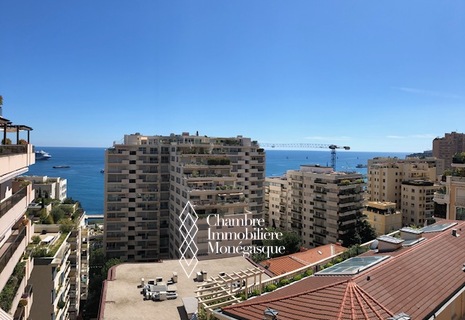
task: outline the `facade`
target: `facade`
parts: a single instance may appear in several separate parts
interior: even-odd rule
[[[28,254],[34,258],[34,268],[29,283],[33,287],[37,297],[31,309],[31,319],[78,319],[81,306],[87,295],[88,257],[87,253],[88,249],[87,240],[83,238],[87,231],[84,212],[74,203],[74,212],[69,215],[74,216],[73,223],[49,224],[34,224],[34,234],[32,238],[32,244],[29,245]]]
[[[123,144],[116,144],[106,152],[105,176],[105,226],[104,245],[107,256],[121,258],[127,261],[154,261],[161,259],[180,257],[179,248],[183,241],[179,232],[180,222],[179,217],[188,203],[192,205],[199,216],[197,241],[199,245],[198,257],[209,255],[205,237],[208,227],[204,218],[215,214],[240,218],[247,214],[262,217],[264,206],[264,180],[265,154],[255,141],[241,136],[229,138],[208,137],[184,133],[180,135],[160,136],[144,136],[139,134],[125,135]]]
[[[301,236],[303,247],[313,247],[341,241],[341,237],[350,229],[354,227],[356,222],[362,217],[364,182],[362,174],[352,173],[334,172],[331,167],[326,167],[307,165],[302,165],[300,170],[288,170],[285,178],[267,178],[268,214],[270,226],[286,230],[293,230]]]
[[[405,159],[391,158],[375,158],[369,160],[368,164],[367,177],[368,181],[367,192],[369,201],[386,202],[392,202],[396,204],[396,208],[401,211],[403,216],[402,220],[404,225],[408,225],[413,224],[422,226],[427,220],[433,216],[434,208],[434,204],[432,195],[438,187],[437,180],[438,182],[439,173],[443,171],[444,164],[443,160],[434,158],[409,158]]]
[[[30,283],[34,289],[34,301],[31,311],[31,318],[36,319],[69,319],[69,314],[71,302],[70,296],[71,282],[70,276],[71,272],[71,244],[67,241],[70,237],[71,233],[61,233],[59,230],[59,225],[36,225],[34,236],[39,237],[41,241],[36,244],[41,248],[36,247],[32,252],[34,259],[34,268],[30,279]]]
[[[447,175],[449,176],[444,176],[441,182],[441,186],[434,195],[434,201],[436,204],[435,216],[446,219],[461,220],[465,220],[465,177],[462,175]],[[452,168],[462,170],[465,168],[465,164],[452,163]]]
[[[452,161],[453,156],[457,153],[465,152],[465,134],[454,132],[446,133],[444,137],[440,138],[435,138],[433,141],[433,156],[440,159],[443,159],[445,164],[445,169],[450,169]]]
[[[289,203],[288,198],[288,181],[286,177],[267,177],[265,180],[265,217],[267,222],[270,227],[277,228],[281,230],[290,231],[291,229],[291,217],[287,215]]]
[[[368,201],[363,212],[371,226],[375,229],[377,235],[382,235],[387,234],[400,229],[402,226],[402,216],[401,212],[396,209],[396,204],[392,202],[384,202]]]
[[[62,201],[67,198],[67,179],[59,177],[35,176],[24,176],[20,179],[31,181],[36,192],[36,198],[45,197]]]
[[[34,265],[32,257],[27,257],[24,253],[32,235],[33,226],[25,214],[28,206],[34,200],[34,191],[31,184],[22,182],[17,179],[18,176],[27,172],[29,166],[35,163],[35,155],[32,146],[29,142],[29,133],[32,129],[26,126],[15,125],[0,115],[0,319],[14,319],[23,320],[29,317],[34,298],[32,288],[28,283]],[[26,133],[25,139],[18,139]]]
[[[421,226],[426,225],[429,220],[434,216],[434,193],[439,189],[439,185],[430,181],[420,180],[402,181],[402,220],[404,226],[410,225]]]

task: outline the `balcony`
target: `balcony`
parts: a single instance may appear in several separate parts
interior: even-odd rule
[[[433,194],[435,195],[434,196],[433,201],[439,204],[448,204],[449,202],[449,196],[450,195],[438,192],[437,192]]]
[[[27,239],[25,239],[27,232],[26,226],[21,225],[19,229],[14,231],[5,243],[0,249],[0,274],[4,269],[9,264],[10,260],[17,260],[12,258],[16,255],[19,259],[27,244]],[[17,250],[22,244],[22,250]]]
[[[0,204],[0,219],[25,198],[26,198],[28,191],[28,186],[25,186],[22,188],[10,197],[4,201]],[[25,202],[21,209],[25,209],[26,208],[26,204]],[[11,220],[15,220],[16,216]]]
[[[16,176],[23,173],[27,171],[27,167],[35,163],[35,156],[33,151],[33,147],[30,143],[26,145],[0,145],[0,177],[12,173]]]

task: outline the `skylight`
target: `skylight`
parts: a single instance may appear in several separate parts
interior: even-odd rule
[[[315,274],[316,275],[352,275],[356,274],[373,266],[390,257],[388,256],[367,256],[365,257],[353,257],[335,265],[325,269]]]
[[[421,230],[426,233],[433,232],[438,232],[443,231],[457,224],[456,222],[451,222],[449,223],[439,224],[435,224],[424,227]]]

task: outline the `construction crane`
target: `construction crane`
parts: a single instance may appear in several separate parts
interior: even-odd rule
[[[336,149],[350,150],[350,146],[340,146],[333,144],[323,144],[303,143],[259,143],[260,146],[264,148],[287,148],[306,149],[310,149],[323,148],[331,150],[331,166],[336,172]]]

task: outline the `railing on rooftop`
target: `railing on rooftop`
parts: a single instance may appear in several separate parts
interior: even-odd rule
[[[22,188],[17,192],[0,204],[0,219],[4,215],[13,207],[25,197],[27,196],[27,186],[26,186]]]
[[[17,154],[22,154],[27,153],[28,147],[27,149],[27,145],[0,145],[0,157],[3,156],[7,156]]]

